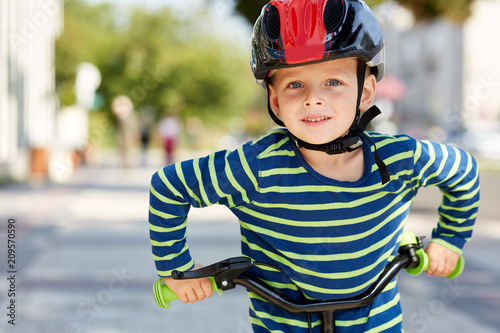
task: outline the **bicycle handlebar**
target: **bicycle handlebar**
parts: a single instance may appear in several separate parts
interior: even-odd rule
[[[366,292],[359,296],[347,299],[331,301],[295,301],[291,300],[281,293],[252,276],[243,273],[254,264],[249,258],[241,257],[228,259],[196,271],[182,272],[174,272],[173,277],[179,279],[209,277],[214,291],[221,295],[223,290],[231,289],[239,284],[275,305],[291,313],[300,314],[320,313],[328,311],[351,309],[368,305],[376,298],[403,267],[410,275],[417,275],[428,269],[429,261],[428,255],[423,251],[422,238],[416,236],[412,233],[404,232],[398,254],[385,269],[375,284],[370,287]],[[163,278],[159,278],[153,285],[153,290],[156,302],[160,307],[169,309],[171,301],[179,298],[165,285]],[[448,278],[454,278],[460,275],[464,268],[464,260],[461,255],[457,265]]]

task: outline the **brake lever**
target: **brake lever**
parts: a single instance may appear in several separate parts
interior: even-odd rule
[[[235,286],[232,280],[239,277],[242,273],[252,267],[254,263],[252,260],[246,257],[233,257],[199,269],[184,272],[180,272],[175,269],[172,273],[172,279],[194,279],[208,277],[213,277],[217,284],[222,290],[226,290],[234,288]]]

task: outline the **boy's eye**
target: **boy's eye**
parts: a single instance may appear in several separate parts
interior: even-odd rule
[[[293,82],[289,84],[288,87],[294,89],[300,88],[304,86],[299,82]]]
[[[327,82],[327,85],[330,86],[336,86],[340,85],[340,82],[337,80],[331,80]]]

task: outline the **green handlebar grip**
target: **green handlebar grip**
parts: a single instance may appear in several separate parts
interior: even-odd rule
[[[418,266],[413,268],[408,268],[407,272],[412,275],[418,275],[427,270],[429,265],[429,258],[427,254],[424,250],[420,248],[415,251],[416,255],[419,257],[420,261]],[[418,244],[418,240],[414,233],[410,232],[403,232],[401,240],[400,246],[406,246],[412,244]],[[458,276],[463,272],[465,263],[464,259],[462,255],[460,255],[459,259],[455,268],[450,275],[447,276],[447,278],[454,278]]]
[[[420,260],[419,266],[412,268],[407,268],[407,272],[412,275],[418,275],[424,271],[428,270],[429,262],[429,258],[427,254],[423,249],[418,249],[416,253]],[[465,263],[464,259],[462,255],[460,255],[459,259],[455,268],[447,277],[451,279],[457,277],[462,273],[464,269]]]
[[[178,299],[177,295],[166,285],[163,278],[160,278],[154,282],[153,287],[153,291],[155,299],[159,307],[166,308],[166,309],[170,308],[170,302],[174,300]],[[212,289],[222,296],[222,291],[217,285],[213,277],[209,277],[210,281],[212,285]]]

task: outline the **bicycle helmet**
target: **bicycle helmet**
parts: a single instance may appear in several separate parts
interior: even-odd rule
[[[342,58],[354,57],[359,59],[371,68],[378,81],[382,79],[384,73],[385,49],[382,29],[369,7],[361,0],[272,0],[263,7],[261,14],[255,24],[252,39],[252,69],[255,77],[259,84],[263,84],[269,72],[276,69]]]
[[[271,0],[263,9],[255,24],[252,39],[252,56],[251,67],[257,83],[269,89],[270,79],[275,70],[344,58],[358,58],[361,63],[357,70],[358,94],[355,119],[346,135],[324,144],[310,144],[290,134],[298,147],[325,152],[331,155],[354,151],[362,145],[361,136],[372,142],[370,138],[363,133],[369,122],[381,112],[376,106],[371,107],[361,118],[360,106],[367,66],[379,81],[384,77],[385,57],[385,47],[382,29],[369,7],[361,0]],[[378,155],[375,146],[375,159],[381,173],[383,183],[389,181],[389,175],[385,165]],[[268,111],[274,122],[280,126],[285,126],[272,109],[268,96]]]

